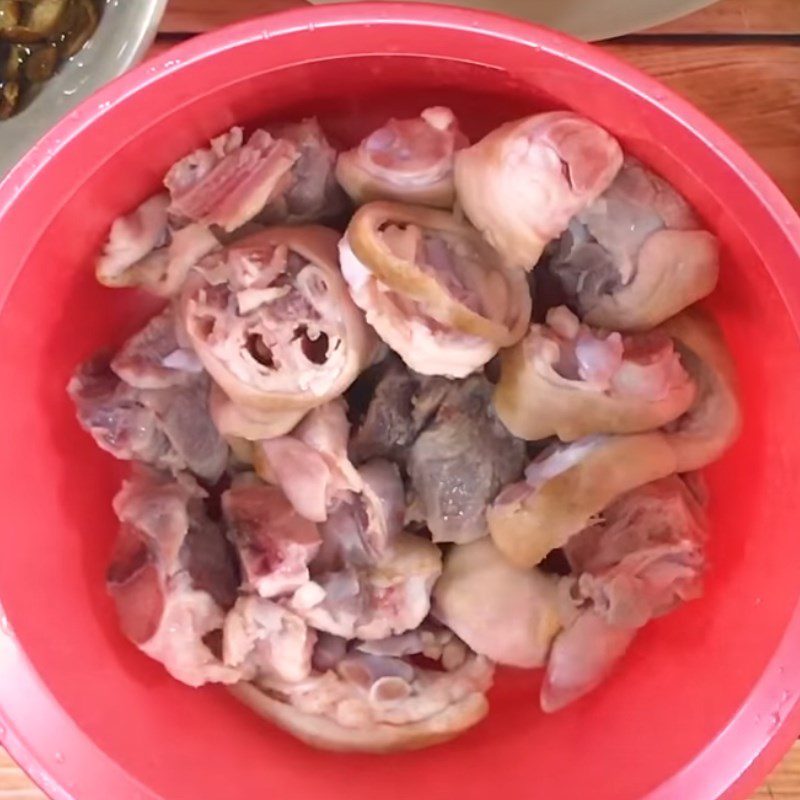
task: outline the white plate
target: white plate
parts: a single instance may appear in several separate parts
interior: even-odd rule
[[[441,3],[499,12],[545,25],[564,31],[580,38],[592,41],[628,34],[672,20],[712,4],[716,0],[436,0]],[[316,4],[330,4],[339,0],[310,0]],[[409,0],[413,2],[423,2],[426,0]]]
[[[8,120],[0,121],[0,179],[33,144],[56,122],[95,90],[139,61],[151,44],[168,0],[108,0],[97,30],[84,48],[60,68],[56,75],[44,84],[42,90],[23,111]]]

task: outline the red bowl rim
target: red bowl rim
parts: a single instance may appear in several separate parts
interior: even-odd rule
[[[190,39],[123,75],[93,95],[43,137],[0,183],[0,224],[14,200],[81,131],[144,86],[218,52],[262,39],[265,30],[272,39],[286,34],[323,27],[399,24],[466,30],[531,46],[568,60],[617,83],[673,118],[705,143],[746,184],[793,247],[798,263],[771,265],[773,273],[780,272],[781,295],[797,328],[800,316],[800,219],[786,198],[750,156],[723,131],[684,99],[652,78],[606,52],[551,29],[489,12],[430,4],[370,2],[301,8],[262,16]],[[81,730],[50,693],[15,640],[0,607],[0,741],[16,761],[54,800],[74,800],[78,783],[82,798],[159,798],[114,762]],[[735,800],[754,790],[800,732],[800,605],[794,611],[782,639],[759,681],[724,730],[678,772],[649,792],[643,800]],[[22,262],[0,267],[0,300],[4,302],[22,266]],[[59,750],[60,744],[70,755],[67,761]]]

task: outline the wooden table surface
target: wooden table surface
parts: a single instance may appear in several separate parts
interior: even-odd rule
[[[601,45],[676,89],[739,140],[773,178],[796,207],[800,210],[800,0],[721,0],[706,9],[663,26]],[[302,0],[170,0],[155,49],[161,50],[181,38],[250,16],[303,4]],[[777,800],[800,800],[800,742],[793,747],[754,798],[773,798]],[[46,800],[0,747],[0,800]]]

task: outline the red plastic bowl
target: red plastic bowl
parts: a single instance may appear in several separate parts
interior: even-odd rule
[[[800,339],[800,222],[786,201],[746,154],[701,115],[662,86],[596,49],[544,29],[492,15],[448,7],[385,4],[312,8],[256,20],[188,42],[118,80],[65,119],[0,186],[0,478],[3,524],[0,564],[0,739],[38,782],[56,798],[191,800],[345,798],[352,800],[539,798],[566,800],[698,800],[746,797],[800,730],[800,561],[796,526],[800,515]],[[537,674],[504,673],[492,694],[488,720],[454,743],[417,753],[377,758],[315,753],[260,720],[219,688],[193,690],[178,684],[122,638],[102,580],[116,526],[109,504],[124,468],[102,453],[78,427],[64,389],[73,365],[99,347],[120,340],[144,318],[148,305],[133,293],[104,290],[93,281],[92,260],[112,219],[148,196],[172,161],[232,124],[316,114],[343,143],[352,142],[390,114],[413,112],[435,102],[451,105],[474,137],[500,122],[538,109],[566,106],[599,121],[686,194],[723,243],[723,279],[711,305],[724,325],[741,370],[746,429],[738,446],[709,474],[713,498],[712,566],[705,598],[647,628],[608,685],[562,713],[547,718],[537,709]]]

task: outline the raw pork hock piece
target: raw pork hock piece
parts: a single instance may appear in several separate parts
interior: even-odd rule
[[[424,110],[417,119],[390,119],[384,126],[373,132],[354,149],[340,154],[336,167],[336,176],[340,184],[357,204],[378,200],[390,200],[449,209],[453,207],[455,196],[453,180],[454,153],[467,145],[466,137],[460,132],[456,118],[449,108],[433,107]]]
[[[567,111],[553,111],[539,114],[502,125],[474,145],[457,153],[455,167],[457,200],[470,220],[512,267],[529,270],[535,266],[546,245],[565,231],[572,217],[588,206],[608,188],[622,164],[622,151],[615,139],[603,129],[589,120]]]
[[[518,341],[527,329],[531,312],[531,301],[524,274],[508,269],[474,229],[444,211],[385,202],[374,202],[361,207],[355,214],[340,245],[342,271],[354,299],[378,334],[411,368],[423,374],[438,374],[456,378],[465,376],[485,365],[501,348]]]
[[[521,342],[501,353],[501,376],[494,393],[493,403],[499,417],[512,433],[528,440],[544,439],[556,435],[564,442],[597,433],[634,433],[655,429],[677,418],[689,408],[696,396],[696,386],[685,370],[671,338],[664,332],[625,335],[594,329],[584,325],[564,306],[549,310],[545,325],[534,324]]]

